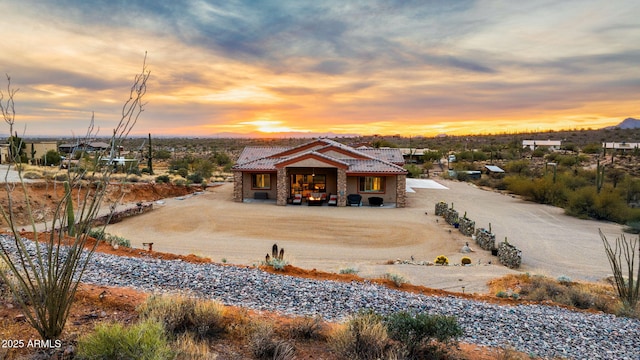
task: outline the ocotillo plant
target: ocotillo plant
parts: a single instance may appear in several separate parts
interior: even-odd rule
[[[22,167],[16,167],[20,181],[16,185],[8,181],[8,169],[4,184],[7,196],[7,203],[0,206],[0,215],[10,229],[12,237],[0,236],[0,258],[8,265],[8,271],[0,271],[0,278],[7,283],[14,294],[21,294],[15,298],[27,321],[44,340],[56,339],[62,333],[83,274],[98,245],[97,241],[90,246],[87,241],[87,234],[97,216],[108,188],[113,170],[113,155],[102,153],[95,156],[93,167],[77,171],[68,171],[64,195],[54,206],[52,218],[45,223],[45,232],[39,234],[27,186],[23,180]],[[142,70],[134,79],[129,96],[122,109],[122,116],[115,128],[110,142],[113,147],[119,147],[136,123],[144,105],[142,99],[146,92],[146,85],[149,73],[144,62]],[[16,196],[23,197],[34,240],[33,245],[21,237],[20,227],[16,222]],[[0,108],[5,119],[13,114],[13,91],[9,90],[11,102]],[[95,137],[93,116],[83,141]],[[84,185],[83,178],[86,174],[95,179],[90,186]],[[74,191],[79,195],[75,211],[72,195]],[[13,161],[19,163],[20,153],[15,151]],[[13,126],[13,121],[7,121],[8,125]],[[115,205],[108,208],[115,209]]]

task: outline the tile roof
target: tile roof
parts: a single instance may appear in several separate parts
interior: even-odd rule
[[[275,160],[277,160],[276,164],[283,162],[289,161],[298,158],[313,154],[313,155],[330,161],[333,162],[341,163],[345,165],[349,165],[347,162],[342,159],[337,159],[337,158],[314,151],[307,151],[293,156],[281,158],[275,158]]]
[[[233,170],[265,170],[263,171],[271,170],[276,171],[275,164],[283,159],[278,158],[266,158],[261,158],[246,162],[242,163],[237,163],[233,168]]]
[[[344,161],[349,164],[349,170],[347,170],[347,174],[352,173],[393,173],[400,174],[408,172],[403,168],[397,165],[386,162],[381,160],[375,159],[364,160],[356,159],[348,159]]]
[[[305,156],[312,155],[332,161],[344,164],[350,166],[346,173],[388,173],[399,174],[406,173],[406,169],[396,164],[402,164],[404,161],[402,154],[398,149],[356,149],[333,140],[327,139],[318,139],[311,142],[294,147],[269,147],[265,146],[249,147],[245,147],[241,153],[233,170],[240,171],[275,171],[277,164]],[[352,159],[348,155],[335,157],[317,151],[317,150],[333,147],[341,149],[347,152],[367,159]],[[277,156],[281,153],[288,153],[292,150],[301,149],[314,142],[322,142],[327,146],[289,155]]]
[[[357,151],[364,154],[378,159],[397,164],[401,164],[404,163],[404,159],[403,154],[401,150],[397,148],[359,148]]]
[[[288,147],[279,147],[257,146],[249,146],[244,148],[239,157],[237,161],[238,164],[244,163],[271,156],[273,155],[291,149]]]

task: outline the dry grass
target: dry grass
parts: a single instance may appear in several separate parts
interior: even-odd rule
[[[509,275],[489,281],[490,292],[496,294],[500,297],[510,297],[525,300],[540,302],[550,302],[580,309],[601,311],[618,315],[638,317],[639,313],[637,308],[635,314],[622,313],[623,308],[611,283],[597,283],[575,282],[563,277],[558,279],[554,279],[539,275],[519,274],[517,275]]]

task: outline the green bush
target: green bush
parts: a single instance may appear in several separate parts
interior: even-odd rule
[[[77,348],[78,352],[78,358],[83,359],[141,359],[146,360],[169,359],[173,357],[165,334],[162,325],[156,321],[145,321],[126,328],[117,323],[111,325],[101,324],[97,326],[94,332],[79,339]]]
[[[201,184],[203,181],[204,180],[202,175],[199,173],[194,173],[187,176],[187,180],[193,183],[197,184]]]
[[[293,320],[290,326],[289,331],[290,335],[294,338],[310,340],[313,339],[324,339],[323,331],[325,327],[325,324],[321,316],[315,316],[313,317],[307,316]]]
[[[400,287],[408,281],[402,276],[398,274],[390,273],[386,273],[384,277],[384,278],[393,282],[395,286]]]
[[[155,180],[156,180],[157,183],[170,183],[170,177],[167,175],[161,175],[157,176]]]
[[[431,344],[431,340],[436,340],[442,343],[447,343],[451,341],[455,341],[463,335],[463,330],[458,324],[456,318],[451,316],[437,315],[433,315],[425,313],[421,313],[413,315],[407,312],[398,312],[385,317],[384,322],[386,326],[389,337],[394,340],[398,341],[405,347],[410,358],[433,358],[442,348]]]
[[[387,331],[380,316],[372,312],[360,312],[349,319],[345,325],[334,332],[331,336],[330,343],[334,350],[341,356],[347,359],[378,359],[384,356],[389,344],[389,339]]]
[[[166,330],[171,333],[176,334],[187,332],[195,334],[201,337],[211,337],[225,331],[226,327],[224,321],[224,307],[220,304],[214,301],[210,301],[180,296],[157,296],[155,295],[150,297],[137,309],[143,319],[154,319],[163,323]]]
[[[280,340],[275,337],[275,333],[271,324],[259,323],[254,325],[255,326],[250,336],[249,341],[250,347],[253,354],[257,359],[262,359],[287,360],[294,359],[295,349],[291,344],[283,340]]]
[[[357,269],[353,268],[344,268],[346,269],[342,269],[338,272],[341,274],[357,274],[359,271]]]

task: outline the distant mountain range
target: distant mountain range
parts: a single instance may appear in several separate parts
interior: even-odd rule
[[[627,118],[617,125],[604,128],[607,129],[612,129],[616,128],[625,129],[633,129],[640,128],[640,121],[639,119],[631,118]]]

